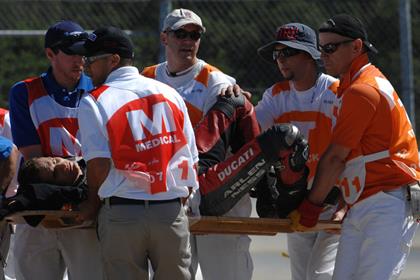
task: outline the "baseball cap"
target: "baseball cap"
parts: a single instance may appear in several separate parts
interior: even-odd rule
[[[77,23],[73,21],[69,20],[62,20],[49,27],[45,35],[44,48],[53,48],[62,50],[65,54],[74,55],[73,47],[78,45],[82,45],[88,37],[88,33]]]
[[[289,23],[278,27],[276,34],[275,40],[261,47],[257,50],[258,54],[264,59],[269,62],[275,63],[272,57],[272,53],[276,44],[282,44],[291,48],[301,50],[308,53],[315,60],[320,60],[320,52],[318,49],[317,37],[316,33],[313,29],[306,25],[301,23]]]
[[[361,20],[353,16],[346,14],[339,14],[335,15],[323,23],[319,28],[319,33],[328,32],[335,33],[340,35],[354,39],[361,39],[368,50],[374,53],[378,53],[377,49],[368,41],[368,37],[367,32]]]
[[[96,29],[93,33],[89,34],[88,38],[83,45],[79,46],[74,50],[79,54],[88,57],[107,53],[116,54],[123,58],[134,58],[134,47],[132,42],[129,36],[122,30],[116,27],[110,26],[104,26]]]
[[[164,21],[163,28],[162,32],[163,31],[170,30],[177,30],[184,26],[188,24],[193,24],[199,26],[202,30],[204,33],[207,29],[203,26],[201,18],[191,10],[180,8],[181,9],[176,9],[167,15]]]

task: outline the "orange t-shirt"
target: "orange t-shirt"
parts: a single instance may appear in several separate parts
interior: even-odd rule
[[[390,190],[419,179],[420,173],[417,143],[413,130],[402,103],[389,81],[385,77],[375,66],[369,64],[367,55],[363,55],[354,61],[350,71],[342,77],[338,93],[342,101],[332,139],[332,143],[341,145],[351,149],[348,160],[360,155],[367,155],[386,150],[390,152],[391,157],[371,162],[366,164],[366,175],[365,188],[360,198],[361,199],[383,190]]]

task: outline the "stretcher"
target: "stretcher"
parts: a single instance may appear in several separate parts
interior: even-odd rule
[[[245,218],[220,216],[216,217],[210,216],[202,216],[200,217],[189,217],[190,231],[193,234],[237,234],[260,235],[275,235],[278,233],[289,233],[294,231],[290,227],[290,219],[284,219],[259,218],[253,217]],[[5,217],[6,221],[15,224],[21,224],[26,223],[25,217],[38,216],[45,216],[40,223],[43,227],[48,228],[62,229],[71,228],[84,228],[93,227],[95,223],[89,222],[79,222],[76,218],[79,213],[78,211],[65,211],[37,210],[35,211],[23,211],[12,214]],[[307,231],[339,230],[341,226],[339,222],[329,221],[319,221],[317,225]]]
[[[79,222],[76,218],[80,212],[76,211],[53,210],[29,210],[25,211],[22,211],[11,214],[5,217],[6,221],[13,224],[26,224],[27,222],[25,218],[44,216],[43,217],[39,225],[48,228],[55,229],[78,228],[86,228],[94,226],[94,223],[91,221]]]
[[[290,219],[259,218],[255,217],[231,217],[219,216],[217,217],[209,216],[196,217],[189,217],[190,227],[190,232],[194,234],[236,234],[259,235],[275,235],[278,233],[288,233],[293,232],[290,226],[291,222]],[[338,222],[320,220],[315,227],[309,229],[308,231],[339,230],[342,225]]]

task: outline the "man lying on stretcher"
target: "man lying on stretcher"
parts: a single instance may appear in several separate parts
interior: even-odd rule
[[[253,193],[257,200],[257,211],[260,217],[273,217],[283,218],[299,204],[306,194],[306,185],[307,169],[305,165],[308,154],[308,144],[296,127],[290,124],[280,124],[275,126],[239,147],[237,151],[226,160],[224,152],[230,141],[238,143],[239,139],[243,140],[248,138],[237,133],[237,127],[241,127],[240,123],[242,118],[250,108],[244,108],[245,104],[243,97],[220,97],[218,101],[195,129],[196,136],[200,152],[199,171],[200,191],[201,195],[200,208],[201,214],[215,216],[222,215],[231,209],[240,199],[260,182]],[[6,200],[0,210],[0,219],[8,214],[24,210],[61,210],[66,203],[75,206],[87,198],[87,189],[85,171],[86,165],[83,160],[66,159],[54,157],[39,157],[26,161],[19,170],[18,179],[20,185],[17,195]],[[219,130],[220,135],[213,131],[209,132],[210,127],[209,123],[217,119],[219,123],[227,124],[225,128]],[[270,166],[275,166],[275,180],[269,174]],[[212,135],[213,140],[206,137],[202,135]]]
[[[65,159],[57,157],[37,157],[24,162],[19,171],[18,176],[19,188],[16,195],[3,201],[0,211],[0,218],[4,218],[7,215],[18,211],[29,210],[56,210],[72,208],[77,208],[78,204],[87,198],[87,188],[85,172],[86,164],[82,159],[77,161],[73,158]],[[26,218],[28,224],[35,226],[42,220],[42,217]]]

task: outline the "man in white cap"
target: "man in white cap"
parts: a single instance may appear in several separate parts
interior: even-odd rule
[[[222,89],[235,84],[235,80],[196,56],[200,45],[200,39],[206,30],[199,16],[187,9],[176,9],[166,17],[161,34],[161,42],[165,46],[167,61],[144,69],[143,75],[156,79],[173,87],[180,93],[187,105],[188,110],[195,132],[197,146],[200,156],[200,174],[208,171],[202,169],[203,165],[203,158],[215,149],[208,149],[215,143],[222,143],[222,146],[230,146],[233,152],[238,151],[242,145],[253,139],[260,133],[252,105],[243,97],[236,108],[240,107],[243,114],[234,122],[239,122],[238,129],[228,138],[238,142],[234,143],[226,140],[223,129],[219,126],[221,122],[211,121],[206,122],[212,129],[207,130],[216,132],[203,138],[197,130],[197,125],[203,123],[203,119],[206,115],[215,104]],[[199,263],[204,279],[252,279],[253,265],[249,250],[250,238],[245,235],[207,235],[202,236],[191,236],[192,257],[191,275],[195,275]],[[248,217],[251,213],[251,204],[249,196],[246,192],[226,215]],[[207,188],[206,182],[200,180],[201,203],[200,207],[201,215],[206,214],[203,210],[212,211],[203,205],[203,195]],[[225,150],[222,149],[223,161],[226,156]],[[199,193],[194,196],[199,198]]]

